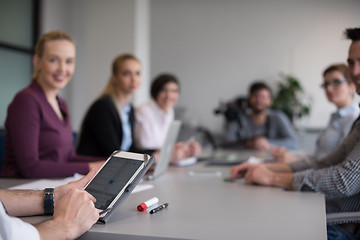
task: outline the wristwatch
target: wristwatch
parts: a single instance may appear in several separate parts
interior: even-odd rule
[[[44,193],[44,211],[45,215],[53,215],[54,209],[54,188],[45,188]]]

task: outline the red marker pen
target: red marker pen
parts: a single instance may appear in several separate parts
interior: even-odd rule
[[[152,198],[144,202],[137,206],[137,210],[142,212],[146,210],[149,207],[157,203],[158,203],[159,199],[157,197],[153,197],[155,198]]]

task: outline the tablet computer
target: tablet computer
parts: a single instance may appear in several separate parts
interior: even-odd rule
[[[144,175],[145,173],[154,162],[154,158],[146,154],[130,153],[132,152],[115,151],[107,160],[101,168],[85,187],[85,190],[91,194],[96,198],[95,206],[99,211],[100,215],[99,222],[105,223],[106,221],[125,198],[129,195]]]

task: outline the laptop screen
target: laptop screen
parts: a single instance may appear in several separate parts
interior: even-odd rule
[[[170,125],[164,142],[162,148],[160,152],[159,158],[156,164],[153,174],[152,178],[155,178],[161,175],[166,172],[168,166],[171,158],[172,152],[173,147],[177,139],[178,134],[180,130],[181,125],[180,121],[174,120]]]

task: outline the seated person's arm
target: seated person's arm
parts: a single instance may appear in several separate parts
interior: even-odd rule
[[[231,168],[231,175],[232,179],[244,177],[248,183],[264,185],[265,186],[272,186],[285,188],[291,190],[292,188],[292,182],[294,174],[291,172],[276,172],[272,171],[270,167],[264,164],[253,164],[246,162]],[[281,166],[280,165],[271,166],[275,169],[284,171],[285,170],[289,170],[285,165]]]
[[[293,172],[291,168],[288,164],[284,163],[265,163],[264,165],[270,170],[274,172],[283,173],[289,173]]]
[[[73,188],[67,192],[64,197],[60,199],[55,208],[54,211],[53,219],[39,224],[35,226],[39,233],[42,240],[51,239],[51,240],[64,239],[74,239],[78,237],[88,230],[92,225],[96,223],[99,218],[98,210],[94,207],[95,198],[84,190]]]
[[[225,136],[225,141],[231,143],[238,142],[239,138],[238,140],[239,136],[238,135],[239,127],[238,123],[236,121],[232,121],[227,124]]]
[[[9,215],[14,216],[24,216],[39,215],[44,214],[44,202],[43,204],[44,196],[44,191],[38,190],[8,190],[0,189],[0,200],[3,204]]]
[[[359,193],[360,190],[358,182],[359,174],[359,162],[358,158],[360,149],[360,143],[358,139],[360,129],[356,126],[348,137],[343,141],[339,147],[326,157],[317,161],[310,161],[303,160],[289,164],[293,171],[301,171],[294,174],[293,185],[294,190],[305,191],[312,191],[324,193],[327,199],[332,199],[341,197],[352,196]],[[309,170],[302,171],[307,168]]]
[[[350,134],[334,151],[324,158],[318,159],[315,162],[312,158],[304,157],[297,161],[289,163],[289,165],[294,172],[305,170],[311,168],[317,169],[326,168],[337,165],[346,160],[353,150],[356,155],[357,148],[360,147],[358,141],[358,137],[360,130],[355,128]]]
[[[276,138],[270,138],[269,141],[270,144],[276,146],[280,146],[285,147],[288,149],[295,149],[297,146],[297,135],[295,130],[292,124],[285,114],[281,112],[277,112],[276,119],[275,117],[273,121],[278,121],[276,122],[277,128],[277,134]]]
[[[284,163],[288,163],[300,160],[301,158],[298,156],[293,155],[292,153],[285,148],[283,147],[273,147],[271,150],[272,155],[275,161],[277,162]]]
[[[358,169],[359,167],[358,154],[360,147],[360,142],[354,148],[352,152],[338,164],[319,169],[315,169],[311,168],[304,171],[300,171],[295,173],[291,173],[275,172],[271,170],[287,170],[278,166],[285,166],[278,164],[266,164],[268,165],[261,164],[257,165],[246,163],[236,166],[231,169],[231,174],[232,178],[237,178],[244,177],[248,182],[262,185],[282,187],[299,191],[308,191],[321,192],[325,194],[326,199],[333,199],[352,196],[359,193],[360,189],[358,182],[359,174]],[[331,163],[331,158],[327,160]],[[297,169],[292,169],[293,171]]]
[[[199,143],[193,140],[186,142],[180,142],[176,143],[173,149],[171,160],[172,163],[178,163],[182,160],[192,157],[196,157],[200,155],[201,151],[201,147]]]
[[[228,122],[226,129],[225,141],[228,143],[233,143],[247,145],[245,144],[250,144],[250,141],[254,139],[254,134],[251,129],[249,124],[248,121],[250,121],[244,113],[239,114],[238,116],[239,120],[235,120]],[[239,121],[241,122],[241,127],[239,122]]]
[[[26,216],[39,215],[44,214],[44,190],[8,190],[0,189],[0,200],[4,205],[9,215],[14,216]],[[54,189],[54,206],[56,207],[58,201],[72,188],[77,188],[82,189],[91,178],[95,175],[95,171],[91,171],[85,176],[77,181],[72,182],[60,187]]]
[[[255,137],[255,138],[251,140],[247,140],[245,143],[245,144],[247,148],[251,148],[261,150],[266,150],[271,148],[271,144],[269,142],[267,138],[260,136],[259,137]]]
[[[95,198],[82,189],[89,180],[96,174],[93,171],[81,179],[55,189],[54,194],[54,204],[55,206],[53,219],[46,221],[35,226],[42,240],[52,239],[50,240],[74,239],[78,237],[90,228],[98,220],[99,216],[98,212],[94,205]],[[11,215],[18,215],[22,216],[29,215],[36,215],[44,213],[44,191],[38,190],[0,190],[0,199],[4,205],[7,212]],[[5,214],[4,219],[8,222],[9,226],[17,226],[19,229],[10,228],[8,234],[14,237],[17,234],[11,231],[24,231],[31,235],[27,236],[32,239],[37,237],[29,224],[22,222],[18,219],[7,217]]]

